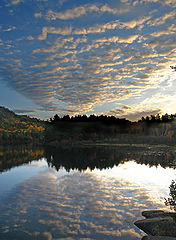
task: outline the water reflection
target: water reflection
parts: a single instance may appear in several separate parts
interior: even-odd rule
[[[120,147],[100,147],[78,148],[66,148],[68,149],[60,148],[45,148],[45,156],[48,162],[49,166],[54,167],[58,170],[63,167],[68,171],[75,169],[79,170],[79,171],[88,169],[94,170],[95,168],[102,169],[111,168],[118,165],[121,163],[128,161],[132,159],[138,163],[147,165],[152,166],[157,166],[161,165],[163,168],[170,167],[175,168],[176,164],[176,152],[172,148],[168,148],[144,147],[126,146]]]
[[[108,178],[86,170],[86,173],[74,172],[60,176],[57,172],[52,169],[47,169],[31,179],[25,182],[16,188],[11,193],[2,203],[0,209],[1,214],[0,225],[1,233],[4,239],[33,239],[35,237],[38,239],[114,239],[132,240],[141,238],[141,231],[134,227],[133,222],[140,217],[140,213],[143,209],[157,207],[162,207],[153,201],[147,194],[146,189],[132,185],[126,181],[122,181],[117,177]]]
[[[145,148],[124,146],[125,147],[106,147],[72,148],[64,149],[19,147],[18,151],[14,149],[6,148],[0,150],[4,152],[0,157],[1,175],[0,181],[8,178],[10,173],[15,173],[15,169],[31,172],[35,169],[35,173],[19,182],[6,194],[0,196],[0,210],[1,214],[0,223],[0,239],[43,239],[88,239],[107,239],[134,240],[141,239],[142,233],[132,224],[141,217],[141,211],[148,209],[158,209],[164,208],[164,204],[163,199],[158,202],[155,194],[160,187],[155,183],[146,181],[147,177],[152,181],[150,177],[150,173],[155,175],[151,166],[159,166],[156,170],[164,178],[164,171],[166,171],[166,175],[173,179],[173,174],[170,170],[159,167],[160,164],[165,168],[169,166],[175,169],[175,151],[171,148]],[[32,160],[42,158],[47,160],[32,162]],[[14,168],[15,166],[26,163],[22,167]],[[161,193],[166,186],[162,184]],[[23,174],[18,172],[18,179]],[[144,171],[148,174],[144,179]],[[2,191],[2,184],[0,188],[0,194]],[[143,167],[138,163],[143,162]],[[10,167],[12,171],[7,171]]]
[[[3,172],[11,169],[11,168],[19,166],[26,163],[26,164],[29,163],[34,160],[38,160],[42,158],[44,155],[44,148],[42,147],[27,145],[20,145],[18,146],[0,146],[0,172]]]
[[[48,161],[48,166],[53,167],[58,171],[60,169],[64,167],[68,172],[74,169],[81,171],[85,170],[88,168],[92,170],[96,168],[101,169],[111,168],[129,160],[133,159],[136,163],[143,164],[150,166],[162,166],[163,168],[170,167],[175,169],[176,165],[176,153],[174,148],[168,147],[147,147],[125,146],[121,147],[117,146],[111,147],[73,147],[66,148],[62,147],[57,148],[45,147],[28,146],[10,147],[0,147],[0,172],[6,171],[12,168],[32,161],[41,159],[43,156]]]

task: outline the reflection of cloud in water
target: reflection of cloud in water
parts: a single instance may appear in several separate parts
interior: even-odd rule
[[[149,167],[145,165],[135,164],[137,163],[133,161],[129,161],[123,164],[119,164],[118,167],[116,166],[111,169],[102,170],[102,171],[98,170],[94,171],[99,175],[105,175],[106,179],[110,177],[114,177],[118,176],[118,179],[121,179],[123,182],[125,178],[129,180],[131,184],[135,185],[139,183],[139,184],[145,188],[147,188],[148,192],[153,199],[156,199],[153,201],[163,202],[164,200],[168,195],[168,191],[171,181],[176,178],[175,171],[175,169],[169,168],[170,167],[164,169],[164,168],[160,166],[160,165],[156,167],[156,166]]]
[[[64,175],[58,178],[56,172],[52,169],[43,172],[16,188],[0,207],[1,216],[0,223],[0,232],[1,236],[7,239],[58,239],[121,239],[125,240],[140,239],[141,233],[132,223],[139,218],[140,212],[144,209],[164,207],[155,203],[149,198],[145,189],[132,186],[129,182],[122,182],[116,177],[107,178],[89,172],[83,173],[77,172]]]

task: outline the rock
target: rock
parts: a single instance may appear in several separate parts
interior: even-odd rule
[[[176,237],[176,221],[170,216],[166,216],[164,217],[157,217],[149,218],[141,220],[139,220],[134,223],[135,225],[146,233],[153,236],[165,236]]]
[[[160,236],[145,236],[140,240],[176,240],[176,238],[174,237]]]
[[[150,210],[148,211],[144,211],[142,212],[142,216],[144,216],[146,218],[151,218],[160,216],[164,214],[165,212],[162,210]]]
[[[170,212],[165,212],[162,210],[151,210],[149,211],[144,211],[142,212],[142,216],[144,216],[146,218],[163,217],[170,216],[172,217],[175,217],[176,219],[176,213]]]

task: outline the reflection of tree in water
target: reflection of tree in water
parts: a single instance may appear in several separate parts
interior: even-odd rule
[[[20,145],[15,147],[13,146],[0,146],[0,172],[3,172],[9,170],[13,167],[19,166],[26,163],[26,164],[34,160],[39,160],[42,156],[43,158],[44,150],[40,147],[36,147],[29,145]]]
[[[12,147],[0,147],[0,172],[2,172],[10,169],[13,167],[19,166],[25,163],[28,163],[34,160],[40,160],[43,156],[47,160],[49,167],[54,167],[57,171],[64,167],[68,171],[75,169],[82,171],[86,170],[88,168],[92,170],[96,168],[100,169],[112,168],[120,163],[132,160],[139,164],[143,164],[151,166],[156,166],[160,165],[164,168],[169,167],[175,168],[175,153],[172,149],[162,148],[153,148],[133,146],[100,146],[78,147],[65,147],[61,146],[57,148],[51,147],[40,147],[28,146],[24,146]]]
[[[124,147],[95,147],[84,148],[65,148],[67,149],[61,148],[45,148],[45,156],[50,167],[54,167],[58,170],[63,167],[68,171],[75,169],[80,170],[78,171],[85,170],[88,168],[92,170],[96,168],[100,169],[111,168],[116,165],[125,161],[133,160],[139,164],[143,164],[151,166],[156,166],[160,165],[164,168],[169,167],[175,168],[174,161],[175,163],[175,152],[171,151],[172,150],[160,149],[152,150],[147,148],[139,147],[132,147],[128,146]]]
[[[137,163],[142,164],[149,165],[150,167],[155,166],[160,166],[164,167],[162,168],[171,167],[175,169],[176,165],[176,159],[175,152],[171,150],[165,149],[158,149],[156,150],[149,150],[144,151],[141,153],[137,153],[135,160]]]
[[[173,179],[169,188],[170,190],[170,194],[169,192],[170,197],[167,199],[165,199],[165,204],[166,206],[170,206],[171,209],[176,211],[176,183]]]
[[[70,148],[66,149],[62,148],[52,149],[54,148],[46,149],[46,156],[48,164],[51,167],[55,167],[57,171],[58,170],[63,167],[68,171],[75,169],[79,170],[80,171],[85,170],[88,168],[92,170],[96,168],[100,169],[111,168],[115,165],[117,165],[123,160],[127,157],[127,152],[119,152],[115,149],[99,148],[93,147],[95,148]]]

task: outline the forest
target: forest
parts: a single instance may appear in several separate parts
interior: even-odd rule
[[[176,114],[170,114],[172,115],[166,114],[160,116],[160,114],[143,117],[139,120],[134,122],[128,120],[124,118],[117,118],[114,116],[106,116],[102,115],[98,116],[92,115],[88,116],[84,115],[82,116],[80,115],[72,117],[68,115],[61,117],[56,114],[52,119],[51,117],[48,123],[50,127],[50,131],[46,135],[46,142],[58,142],[69,143],[73,141],[84,142],[105,143],[128,143],[133,144],[131,143],[168,144],[173,144],[176,140]]]
[[[147,144],[145,143],[154,144],[174,144],[176,141],[176,114],[153,115],[144,117],[137,121],[133,122],[123,118],[118,118],[114,116],[99,115],[101,116],[92,115],[88,116],[84,115],[70,116],[68,115],[61,117],[56,113],[50,120],[44,121],[24,115],[18,115],[6,108],[0,106],[0,145],[7,144],[31,144],[57,146],[61,144],[69,145],[78,144],[96,144],[111,143],[118,144],[125,143]]]

